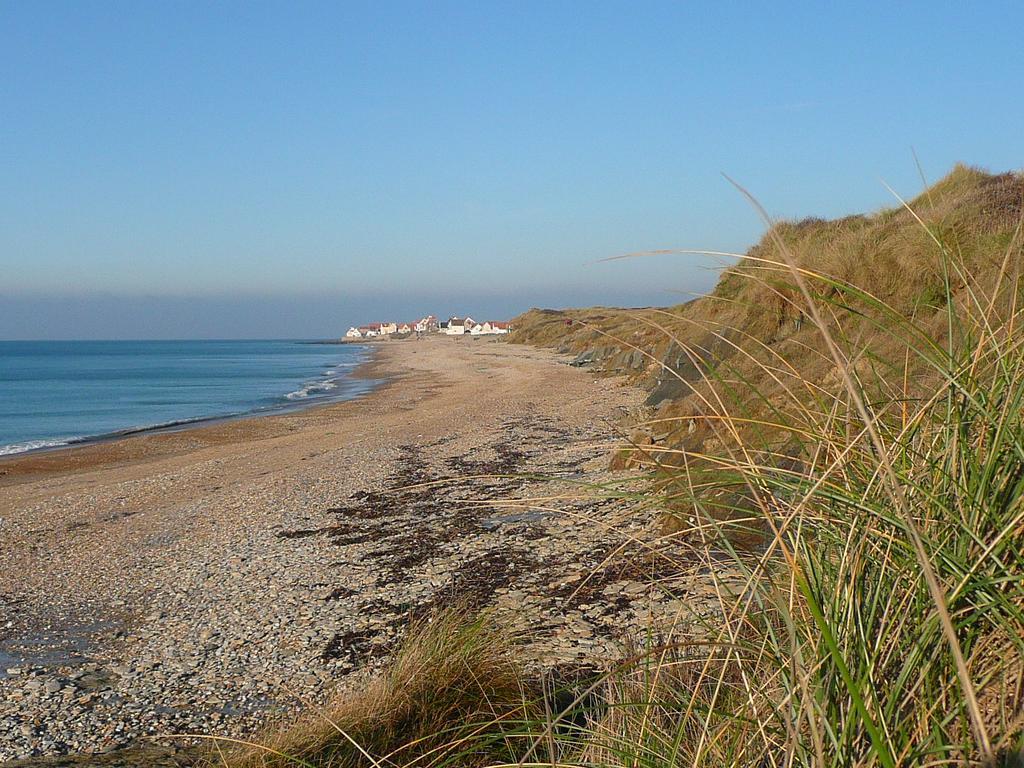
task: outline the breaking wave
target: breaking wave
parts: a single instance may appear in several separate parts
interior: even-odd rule
[[[47,448],[55,448],[70,445],[83,440],[85,438],[70,438],[63,440],[32,440],[14,443],[6,445],[0,445],[0,456],[11,455],[19,453]]]
[[[327,380],[308,384],[299,389],[289,393],[284,397],[288,400],[299,400],[327,393],[337,388],[338,384],[337,380]]]

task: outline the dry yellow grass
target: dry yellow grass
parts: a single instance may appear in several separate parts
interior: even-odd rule
[[[453,761],[469,766],[506,760],[515,741],[514,733],[527,716],[527,694],[512,640],[486,616],[470,616],[457,607],[418,621],[409,628],[405,643],[385,671],[364,687],[344,694],[322,710],[312,709],[295,722],[275,724],[250,744],[217,742],[209,757],[209,765],[230,768],[265,768],[302,765],[320,768],[347,768],[355,766],[410,765],[429,766]]]

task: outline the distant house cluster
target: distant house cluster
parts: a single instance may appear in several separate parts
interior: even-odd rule
[[[359,339],[408,335],[414,333],[418,335],[436,333],[453,336],[470,335],[474,336],[507,334],[511,328],[508,322],[490,320],[483,322],[479,322],[468,316],[464,318],[453,316],[446,321],[439,321],[433,314],[416,321],[407,323],[383,322],[349,328],[345,335],[345,339]]]
[[[461,318],[452,316],[446,323],[442,323],[439,330],[447,335],[496,335],[509,333],[510,328],[509,323],[500,321],[491,321],[478,322],[471,317]]]

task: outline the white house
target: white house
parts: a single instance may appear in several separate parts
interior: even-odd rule
[[[398,331],[398,327],[396,323],[392,322],[384,322],[377,324],[379,327],[380,335],[388,335],[396,333]]]
[[[448,323],[445,333],[448,335],[465,335],[466,329],[465,320],[455,317],[450,317]]]
[[[481,334],[507,334],[510,328],[509,323],[497,321],[487,321],[482,324]]]
[[[428,315],[415,323],[414,330],[420,333],[433,332],[438,330],[439,326],[437,318],[432,315]]]
[[[470,334],[475,336],[485,333],[484,326],[479,323],[473,323],[471,326],[467,320],[466,326],[464,327],[468,328]]]
[[[346,333],[344,338],[363,338],[363,333],[358,328],[354,327],[350,327]]]
[[[412,326],[408,323],[401,323],[397,328],[397,332],[401,334],[407,334],[412,332]]]

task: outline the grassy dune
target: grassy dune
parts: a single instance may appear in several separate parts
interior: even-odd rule
[[[946,320],[947,296],[960,307],[974,296],[990,294],[998,280],[1012,280],[1019,265],[1017,258],[1004,265],[1008,248],[1019,256],[1019,242],[1014,244],[1024,196],[1024,178],[1018,174],[993,175],[959,165],[949,175],[906,205],[832,221],[816,219],[776,223],[736,266],[725,270],[712,294],[675,307],[634,310],[600,308],[558,311],[534,309],[516,319],[514,341],[575,351],[598,350],[600,364],[612,371],[627,371],[648,383],[674,378],[666,365],[696,386],[709,383],[705,374],[729,361],[735,375],[751,374],[759,396],[771,396],[782,389],[756,362],[782,357],[788,374],[810,380],[831,374],[835,363],[825,352],[821,331],[808,321],[808,309],[793,280],[788,261],[808,277],[814,293],[824,304],[829,330],[853,346],[868,350],[899,367],[899,353],[922,343],[943,343],[949,330]],[[696,405],[693,398],[673,397],[675,409]],[[642,368],[629,367],[636,351],[644,355]],[[910,323],[925,339],[907,336]]]
[[[1020,765],[1024,717],[1024,337],[1020,332],[1023,177],[959,168],[905,206],[841,220],[777,223],[707,297],[671,309],[531,311],[517,321],[516,341],[587,353],[605,370],[632,375],[652,390],[651,414],[619,458],[650,472],[649,500],[673,511],[659,555],[676,564],[702,562],[719,592],[718,612],[711,618],[681,616],[670,626],[655,627],[603,675],[567,693],[527,679],[516,669],[516,648],[486,621],[449,613],[417,628],[390,672],[328,713],[274,735],[264,748],[231,749],[212,761],[232,765],[345,765],[803,766]]]

